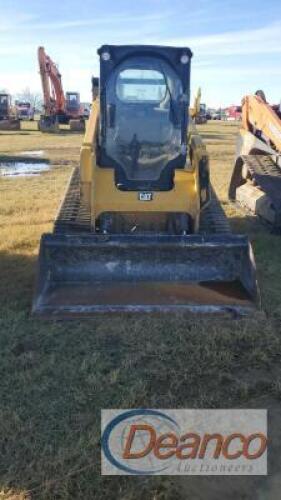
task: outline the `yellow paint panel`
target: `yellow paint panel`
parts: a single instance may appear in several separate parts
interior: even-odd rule
[[[124,212],[186,212],[192,214],[197,212],[197,197],[195,185],[195,173],[181,170],[176,171],[175,176],[175,187],[170,191],[153,191],[153,201],[146,202],[138,200],[138,191],[120,191],[115,187],[114,170],[96,167],[95,172],[95,179],[93,197],[93,208],[97,218],[100,213],[109,211]]]

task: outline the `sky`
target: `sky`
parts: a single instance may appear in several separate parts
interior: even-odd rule
[[[150,44],[189,47],[192,51],[191,94],[192,100],[199,85],[202,90],[202,101],[212,108],[240,103],[243,95],[263,88],[270,103],[279,103],[281,98],[281,0],[185,0],[82,0],[0,0],[0,89],[5,89],[16,95],[28,86],[32,92],[41,92],[41,87],[37,59],[37,49],[40,44],[58,65],[62,75],[64,90],[78,90],[83,101],[91,101],[91,75],[98,75],[99,69],[97,48],[104,44]]]

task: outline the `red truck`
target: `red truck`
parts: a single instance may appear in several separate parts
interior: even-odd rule
[[[226,116],[226,120],[232,121],[230,120],[237,121],[241,120],[242,116],[242,107],[240,106],[233,105],[227,108],[226,108],[225,112]]]
[[[33,121],[34,119],[34,109],[31,104],[30,102],[24,101],[15,101],[15,107],[17,118],[20,120],[26,120]]]

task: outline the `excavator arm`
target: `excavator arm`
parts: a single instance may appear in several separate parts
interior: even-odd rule
[[[242,126],[245,130],[250,132],[259,138],[270,144],[275,149],[280,152],[281,150],[281,120],[275,111],[271,107],[271,106],[264,101],[260,95],[247,95],[242,102]]]
[[[59,113],[63,113],[65,110],[65,98],[61,79],[61,75],[56,65],[46,53],[43,47],[39,47],[38,52],[38,57],[40,73],[41,77],[44,100],[44,106],[46,115],[49,116],[55,115]]]
[[[195,119],[200,113],[201,94],[201,88],[199,87],[195,98],[194,101],[193,107],[190,108],[190,112],[189,113],[191,117],[191,118]]]

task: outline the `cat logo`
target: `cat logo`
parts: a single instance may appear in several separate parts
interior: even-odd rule
[[[140,201],[152,201],[153,197],[153,193],[151,192],[140,192],[138,195],[139,202]]]

